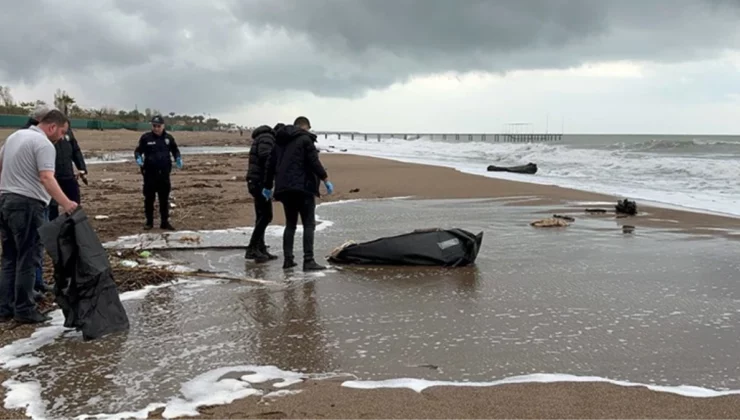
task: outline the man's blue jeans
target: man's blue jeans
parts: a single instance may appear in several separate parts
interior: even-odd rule
[[[44,251],[42,246],[41,248],[41,254],[40,263],[36,270],[35,289],[41,291],[45,290],[46,286],[43,280],[43,271]],[[49,207],[47,206],[44,210],[44,222],[49,222]]]
[[[35,272],[40,263],[43,248],[39,237],[38,230],[44,222],[44,213],[45,203],[34,199],[15,194],[5,193],[0,196],[0,236],[2,243],[2,255],[0,259],[2,266],[0,273],[0,318],[7,318],[12,317],[24,319],[32,319],[39,314],[36,308],[34,293]]]

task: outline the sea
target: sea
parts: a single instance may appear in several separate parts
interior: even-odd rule
[[[460,136],[460,141],[449,135],[445,141],[441,136],[424,137],[408,140],[402,138],[354,136],[318,135],[318,148],[337,153],[346,153],[454,168],[463,172],[497,178],[570,188],[584,191],[613,195],[653,205],[736,217],[740,217],[740,136],[644,135],[564,135],[560,141],[531,143],[504,143]],[[538,164],[538,172],[533,175],[492,172],[485,171],[488,165],[505,166],[522,165],[530,162]]]

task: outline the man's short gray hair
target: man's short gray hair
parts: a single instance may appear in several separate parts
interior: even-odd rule
[[[37,121],[41,121],[49,112],[56,109],[55,107],[47,104],[38,104],[31,113],[30,117]]]

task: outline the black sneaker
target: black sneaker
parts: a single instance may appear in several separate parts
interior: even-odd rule
[[[297,266],[297,263],[291,258],[289,258],[284,260],[283,269],[289,269]]]
[[[319,264],[314,260],[313,259],[304,261],[303,266],[303,271],[317,271],[324,270],[327,268],[326,267]]]
[[[175,231],[176,229],[168,222],[164,222],[160,224],[160,229],[171,231]]]
[[[146,231],[153,229],[153,223],[149,222],[147,222],[144,226],[144,230],[148,230]]]
[[[17,316],[13,319],[17,322],[23,324],[30,324],[43,323],[52,319],[48,315],[42,314],[38,312],[35,312],[30,315],[22,317]]]

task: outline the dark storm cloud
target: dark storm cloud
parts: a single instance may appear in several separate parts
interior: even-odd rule
[[[309,91],[319,95],[351,97],[420,75],[449,71],[505,72],[518,69],[561,68],[598,60],[635,59],[663,62],[689,61],[714,57],[729,49],[740,49],[737,23],[740,18],[740,3],[736,0],[509,0],[253,0],[249,1],[151,0],[66,1],[28,0],[6,3],[0,16],[0,81],[32,83],[52,74],[61,75],[85,89],[85,96],[106,104],[138,104],[187,112],[217,112],[257,100],[276,90],[292,89]]]

